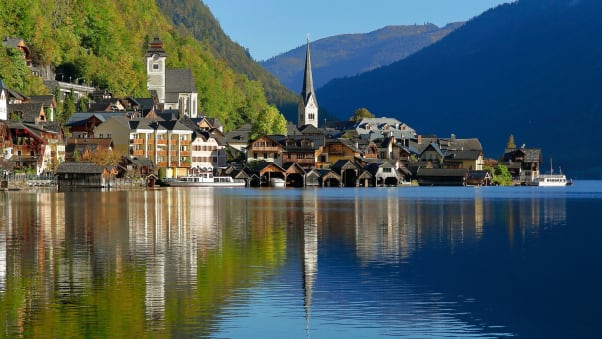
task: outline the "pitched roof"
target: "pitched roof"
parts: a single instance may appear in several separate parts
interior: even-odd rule
[[[30,103],[12,104],[8,104],[8,111],[9,115],[16,112],[21,112],[21,121],[26,122],[35,122],[40,118],[40,114],[43,110],[43,104],[39,102],[28,102]]]
[[[166,98],[168,94],[193,93],[197,92],[196,86],[194,81],[194,77],[191,69],[167,69],[165,77],[166,85]],[[178,97],[176,97],[174,101],[169,102],[177,102]]]
[[[62,162],[58,167],[56,171],[57,174],[75,174],[79,173],[98,174],[102,174],[104,167],[97,165],[93,163],[81,162]]]

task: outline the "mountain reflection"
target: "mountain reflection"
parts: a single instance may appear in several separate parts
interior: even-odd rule
[[[565,199],[485,199],[477,190],[471,198],[437,198],[403,197],[404,190],[368,190],[368,195],[359,191],[343,190],[349,197],[327,190],[245,190],[163,189],[107,192],[0,192],[0,306],[1,332],[12,336],[46,336],[73,337],[90,336],[137,337],[210,336],[224,326],[237,309],[249,301],[245,294],[281,273],[292,260],[298,262],[301,299],[307,337],[310,331],[316,288],[323,276],[337,271],[337,266],[319,260],[326,246],[330,252],[350,247],[361,265],[405,264],[427,247],[453,252],[458,248],[479,242],[490,233],[503,233],[509,247],[537,236],[546,228],[565,225],[567,217]]]

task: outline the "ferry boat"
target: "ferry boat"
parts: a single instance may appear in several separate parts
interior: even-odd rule
[[[215,176],[211,173],[203,173],[193,176],[186,176],[180,177],[173,179],[169,179],[163,182],[165,186],[172,187],[245,187],[245,182],[235,180],[231,177],[227,176]]]
[[[568,186],[572,185],[572,180],[568,181],[565,175],[564,175],[560,169],[560,174],[553,174],[552,162],[550,159],[550,164],[551,168],[550,170],[550,174],[541,174],[535,177],[532,184],[533,186],[556,187],[564,186]]]
[[[534,179],[533,184],[535,186],[549,186],[547,187],[556,186],[565,186],[570,185],[573,183],[567,180],[565,174],[541,174]]]

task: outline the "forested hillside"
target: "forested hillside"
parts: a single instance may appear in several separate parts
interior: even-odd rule
[[[500,156],[510,133],[514,134],[518,145],[543,148],[545,164],[551,158],[569,174],[584,177],[602,177],[602,151],[596,146],[602,119],[602,41],[598,38],[602,33],[602,2],[595,0],[522,0],[514,3],[502,5],[475,18],[437,43],[397,63],[351,78],[336,80],[317,90],[321,105],[342,118],[358,107],[367,107],[373,114],[396,117],[423,133],[436,133],[444,136],[453,133],[462,137],[477,137],[481,139],[487,155],[494,158]]]
[[[194,74],[199,95],[200,111],[210,116],[219,118],[229,130],[247,121],[253,121],[259,117],[281,117],[276,108],[267,103],[261,82],[249,80],[247,76],[235,72],[220,58],[216,58],[207,43],[202,44],[185,30],[176,28],[162,13],[154,0],[116,0],[104,1],[82,0],[50,0],[46,1],[6,0],[0,7],[0,36],[20,37],[25,40],[32,52],[35,63],[54,66],[65,78],[78,79],[112,91],[115,96],[149,96],[146,86],[146,76],[143,58],[149,42],[156,34],[163,40],[168,55],[167,63],[170,68],[191,68]],[[27,94],[40,94],[45,91],[39,79],[33,78],[12,49],[0,48],[0,76],[8,86]]]
[[[247,75],[250,79],[262,82],[268,102],[275,105],[291,120],[296,120],[298,95],[286,89],[277,78],[267,71],[251,58],[248,50],[233,41],[224,33],[219,24],[210,11],[200,0],[157,0],[159,7],[173,22],[181,32],[189,32],[211,50],[215,56],[225,61],[236,72]]]
[[[402,26],[388,26],[370,33],[337,35],[311,42],[311,54],[315,88],[319,88],[333,79],[357,75],[398,61],[439,40],[463,24],[461,23],[453,23],[440,28],[433,24]],[[305,45],[274,57],[261,63],[264,67],[277,77],[286,87],[295,92],[299,91],[303,78],[303,73],[305,58]]]

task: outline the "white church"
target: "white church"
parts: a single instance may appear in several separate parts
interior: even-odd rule
[[[191,69],[170,69],[166,67],[167,54],[163,47],[163,42],[156,36],[150,43],[147,51],[145,55],[147,72],[147,87],[152,95],[156,97],[163,110],[177,110],[180,117],[185,116],[192,118],[198,118],[198,93],[195,84],[193,75]]]

